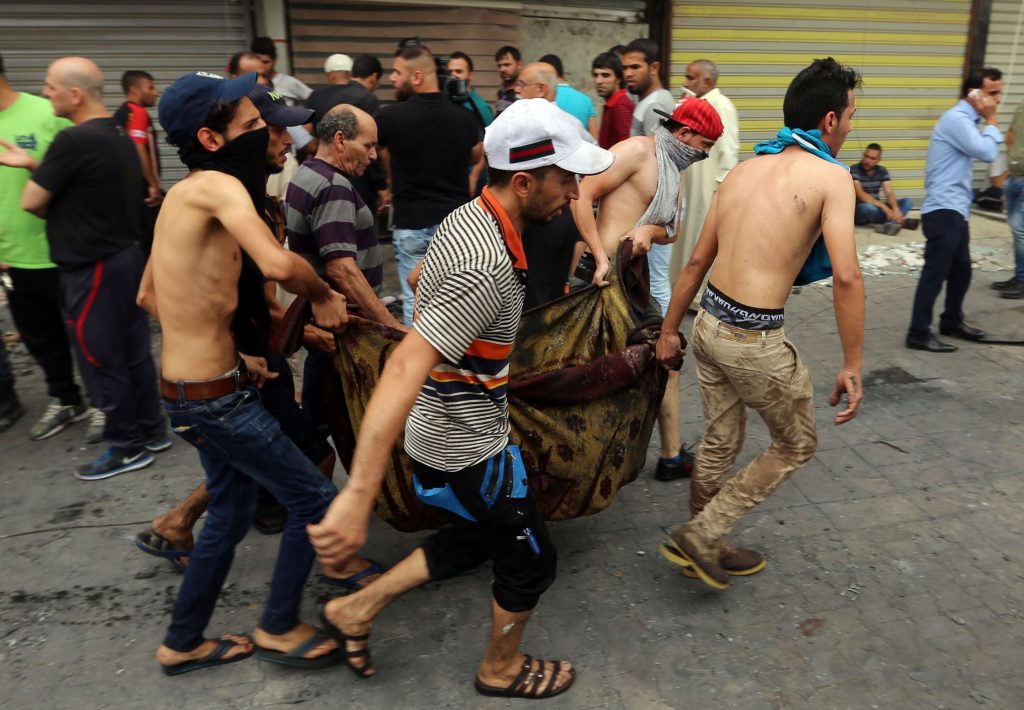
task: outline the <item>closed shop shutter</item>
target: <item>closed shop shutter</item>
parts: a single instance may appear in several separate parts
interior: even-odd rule
[[[332,53],[343,53],[351,56],[364,53],[375,55],[385,68],[385,75],[377,94],[382,102],[393,101],[394,93],[387,77],[398,41],[417,36],[436,54],[446,54],[458,50],[470,55],[474,64],[473,87],[484,99],[493,104],[499,81],[493,58],[496,49],[506,44],[521,46],[521,19],[519,13],[482,5],[501,7],[503,3],[473,3],[468,8],[462,3],[415,4],[339,2],[335,0],[302,0],[289,3],[288,8],[293,64],[295,75],[311,86],[322,86],[326,80],[323,70],[324,60]],[[511,7],[519,3],[504,3]]]
[[[15,89],[41,95],[46,68],[56,58],[75,55],[89,57],[104,71],[104,97],[111,111],[124,101],[119,79],[125,70],[144,70],[152,74],[158,90],[162,90],[184,73],[199,70],[223,73],[229,55],[247,47],[246,3],[236,0],[166,0],[159,2],[140,2],[136,0],[109,0],[102,2],[53,2],[49,0],[30,2],[5,2],[0,13],[0,50],[3,54],[7,79]],[[173,148],[164,142],[162,130],[159,139],[164,189],[186,173]],[[156,121],[156,108],[149,111]]]
[[[725,0],[710,4],[676,0],[673,7],[671,64],[673,93],[678,96],[688,62],[698,58],[709,58],[719,64],[719,88],[734,101],[740,116],[741,158],[751,157],[754,143],[772,137],[782,124],[782,104],[785,90],[796,73],[816,58],[832,56],[862,73],[865,85],[858,96],[853,128],[839,157],[846,163],[856,162],[867,143],[879,142],[884,148],[883,163],[890,171],[897,194],[919,200],[923,193],[925,155],[931,130],[939,116],[956,102],[963,70],[971,13],[970,0],[869,0],[865,2],[814,0],[784,0],[779,5]]]
[[[999,114],[999,126],[1004,132],[1008,129],[1014,113],[1024,100],[1024,38],[1024,0],[993,0],[992,11],[986,47],[985,65],[1000,69],[1003,73],[1004,92]]]

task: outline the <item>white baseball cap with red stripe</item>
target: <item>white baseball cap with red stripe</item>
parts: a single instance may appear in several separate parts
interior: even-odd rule
[[[613,153],[582,140],[577,120],[551,102],[541,98],[517,100],[505,109],[485,131],[484,145],[488,166],[494,169],[509,171],[527,171],[551,165],[579,175],[593,175],[608,169],[614,160]]]

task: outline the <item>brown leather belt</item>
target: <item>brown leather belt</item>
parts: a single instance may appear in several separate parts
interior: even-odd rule
[[[161,377],[160,390],[163,397],[175,401],[182,399],[190,401],[215,399],[242,389],[247,386],[249,379],[246,370],[237,370],[222,377],[213,380],[193,382],[174,382]]]

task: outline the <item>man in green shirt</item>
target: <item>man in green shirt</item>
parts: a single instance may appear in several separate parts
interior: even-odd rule
[[[20,204],[22,192],[31,175],[30,169],[12,166],[5,160],[17,149],[27,152],[37,163],[41,161],[55,135],[70,124],[69,120],[55,117],[50,101],[12,89],[5,77],[2,57],[0,57],[0,263],[6,265],[4,284],[12,316],[23,341],[44,372],[50,396],[54,398],[30,433],[31,439],[42,440],[58,433],[70,424],[88,418],[89,410],[74,379],[71,352],[58,300],[58,272],[50,257],[43,220],[23,210]],[[11,382],[0,383],[0,420],[4,420],[3,413],[8,406],[19,414],[7,420],[9,426],[21,414]]]

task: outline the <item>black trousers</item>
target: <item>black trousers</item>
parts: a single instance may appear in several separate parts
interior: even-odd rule
[[[10,267],[7,271],[11,284],[6,288],[9,306],[15,324],[27,349],[43,370],[50,396],[58,399],[64,405],[77,405],[82,403],[81,392],[74,379],[72,357],[60,307],[59,273],[56,268],[28,269]]]
[[[107,415],[103,438],[112,446],[132,450],[140,448],[149,439],[164,435],[166,428],[163,410],[157,390],[156,373],[151,354],[148,316],[135,302],[144,266],[141,252],[137,244],[118,253],[104,258],[84,268],[61,271],[61,297],[62,309],[81,373],[92,403]]]
[[[946,288],[945,308],[940,317],[940,326],[945,327],[955,326],[964,320],[962,306],[971,281],[972,269],[969,245],[969,224],[961,214],[955,210],[943,209],[922,214],[922,227],[926,242],[924,256],[924,263],[915,295],[911,322],[908,334],[913,337],[924,338],[930,333],[934,304],[945,282]]]
[[[480,566],[490,559],[493,564],[494,579],[492,589],[494,599],[502,609],[515,613],[529,611],[535,607],[541,595],[555,580],[557,565],[557,552],[549,537],[543,516],[532,493],[521,499],[502,499],[489,508],[480,495],[487,461],[457,472],[440,471],[413,460],[413,470],[424,488],[438,488],[448,484],[464,508],[476,519],[475,523],[439,508],[432,508],[454,525],[431,534],[422,544],[431,580],[447,579]]]

